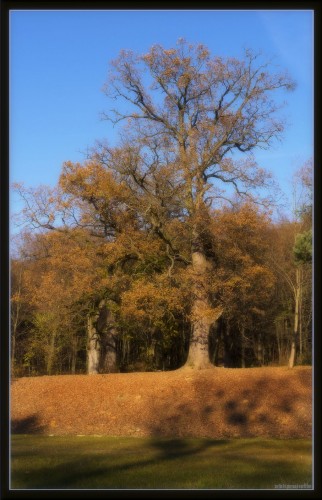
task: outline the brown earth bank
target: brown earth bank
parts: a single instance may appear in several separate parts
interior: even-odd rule
[[[262,368],[240,369],[215,368],[197,371],[182,369],[168,372],[107,374],[103,375],[70,375],[21,378],[13,381],[11,387],[11,432],[16,433],[31,433],[57,435],[161,436],[174,437],[203,437],[216,438],[239,437],[254,437],[307,438],[311,436],[311,407],[312,399],[311,384],[312,372],[310,367],[282,368],[266,367]]]

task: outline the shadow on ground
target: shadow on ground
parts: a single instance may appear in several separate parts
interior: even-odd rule
[[[24,470],[15,471],[13,481],[13,489],[16,484],[23,484],[25,488],[67,489],[72,488],[111,489],[154,488],[218,488],[231,489],[245,487],[255,488],[262,487],[272,487],[281,482],[290,485],[296,476],[300,482],[299,472],[298,451],[295,457],[292,443],[287,460],[279,452],[283,445],[262,441],[254,442],[242,440],[222,440],[200,439],[196,440],[168,439],[152,439],[147,442],[138,440],[132,448],[121,444],[117,451],[107,443],[87,437],[69,446],[67,453],[65,453],[63,440],[59,446],[50,446],[37,449],[37,467],[31,470],[30,461]],[[29,447],[25,447],[26,460],[31,459]],[[17,456],[21,459],[21,455],[17,449]],[[40,458],[44,459],[41,463]]]
[[[177,398],[168,399],[155,398],[149,402],[150,416],[147,420],[146,434],[154,436],[173,437],[207,437],[211,438],[256,437],[311,438],[310,417],[310,400],[306,405],[300,392],[308,381],[297,378],[295,387],[281,387],[281,381],[268,379],[263,376],[249,387],[228,389],[218,388],[210,378],[196,378],[192,381],[193,387],[193,398],[187,399],[184,393]]]
[[[44,433],[47,428],[41,424],[37,415],[34,414],[27,417],[19,419],[15,419],[11,420],[11,432],[14,434],[37,434]]]

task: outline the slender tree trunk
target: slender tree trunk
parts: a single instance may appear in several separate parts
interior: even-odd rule
[[[14,328],[13,330],[11,346],[11,373],[13,377],[15,374],[15,360],[16,342],[16,332]]]
[[[129,341],[126,337],[122,339],[122,345],[121,343],[122,349],[122,358],[121,362],[123,366],[128,365],[129,363],[130,346],[130,342]]]
[[[12,327],[11,351],[11,373],[13,377],[15,373],[16,351],[16,341],[18,329],[20,318],[20,312],[21,304],[20,302],[21,294],[22,272],[21,269],[19,273],[18,290],[18,299],[15,304],[11,303],[11,312],[13,316]]]
[[[214,348],[212,358],[212,364],[216,366],[217,366],[218,362],[219,344],[219,339],[217,338],[215,338],[214,343]]]
[[[299,306],[299,347],[300,361],[302,364],[303,352],[303,336],[302,317],[302,269],[301,271],[300,281]]]
[[[275,328],[277,342],[278,354],[278,362],[280,366],[282,359],[281,361],[282,356],[281,349],[281,341],[279,333],[279,328],[278,323],[276,323]]]
[[[295,297],[295,306],[294,321],[294,325],[291,346],[291,351],[289,359],[289,365],[288,363],[289,368],[293,368],[295,364],[297,344],[298,333],[299,327],[299,309],[301,294],[301,271],[298,266],[296,269],[296,274]]]
[[[19,308],[20,310],[19,305],[17,305],[16,314],[15,318],[13,322],[12,329],[11,350],[11,371],[13,377],[15,373],[16,350],[16,342],[18,326]]]
[[[244,368],[246,367],[245,360],[245,338],[244,327],[242,327],[241,330],[241,367]]]
[[[205,255],[200,251],[196,251],[192,253],[192,263],[195,283],[193,293],[194,295],[192,309],[192,334],[190,342],[188,357],[186,366],[196,369],[201,369],[213,367],[210,361],[208,344],[209,332],[211,326],[222,314],[221,310],[215,311],[211,306],[208,296],[206,283],[209,270],[211,265],[207,260]]]
[[[231,329],[229,320],[227,319],[224,323],[223,321],[224,328],[223,332],[224,352],[223,361],[224,367],[231,367],[232,365],[231,350],[232,345],[231,336]]]
[[[19,318],[19,314],[20,308],[19,301],[16,306],[15,315],[12,325],[12,329],[11,348],[11,373],[13,377],[15,373],[16,350],[16,342],[18,326]],[[13,305],[11,307],[13,310]]]
[[[257,347],[257,360],[259,365],[262,366],[263,366],[264,360],[264,352],[263,348],[262,337],[261,332],[258,336]]]
[[[52,374],[52,370],[54,361],[55,353],[56,333],[57,333],[55,327],[52,332],[50,342],[48,355],[47,362],[47,374],[50,375]]]
[[[77,337],[75,334],[72,339],[72,343],[71,364],[71,373],[74,374],[76,373],[76,364],[77,358],[78,344]]]
[[[93,314],[89,314],[87,320],[88,343],[87,352],[87,374],[99,374],[100,350],[100,339],[95,324],[98,318],[98,313]]]

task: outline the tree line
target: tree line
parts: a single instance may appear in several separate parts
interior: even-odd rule
[[[25,202],[20,217],[27,228],[21,235],[16,254],[12,259],[11,352],[12,370],[16,375],[67,373],[105,373],[118,371],[175,369],[183,365],[198,369],[214,365],[241,367],[277,363],[311,362],[311,300],[311,163],[307,163],[299,173],[298,183],[307,198],[301,203],[296,220],[273,222],[269,212],[271,201],[268,196],[269,175],[257,165],[252,152],[259,148],[268,148],[284,129],[279,117],[279,97],[282,90],[292,90],[294,84],[287,74],[273,74],[259,56],[247,49],[244,59],[211,57],[207,47],[179,40],[175,49],[167,50],[157,45],[141,57],[124,50],[113,63],[104,91],[121,105],[104,116],[115,124],[126,123],[119,133],[119,144],[97,143],[83,163],[65,162],[56,187],[26,188],[18,183],[15,187]]]

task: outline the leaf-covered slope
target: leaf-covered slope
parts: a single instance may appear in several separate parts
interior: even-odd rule
[[[115,436],[147,436],[210,437],[215,438],[260,436],[290,438],[311,436],[311,369],[307,367],[298,367],[293,370],[269,367],[269,368],[235,369],[218,368],[198,371],[183,369],[170,372],[113,374],[101,375],[51,376],[24,378],[13,381],[11,389],[11,404],[12,432],[21,433],[110,435]]]

